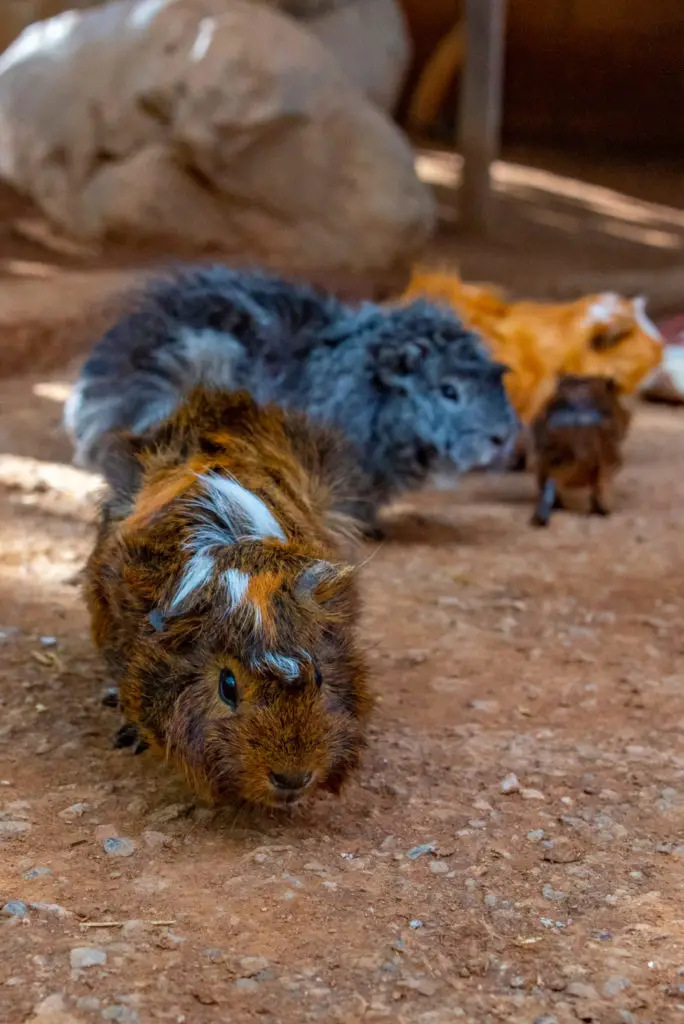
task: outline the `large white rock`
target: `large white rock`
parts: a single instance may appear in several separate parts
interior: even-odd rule
[[[344,74],[338,61],[307,30],[276,10],[243,0],[119,0],[87,12],[69,12],[27,28],[0,59],[0,174],[34,199],[52,220],[77,236],[93,239],[116,235],[144,238],[163,237],[244,259],[297,268],[316,266],[366,271],[407,263],[416,255],[432,228],[435,207],[430,193],[415,175],[412,151],[402,135]]]
[[[306,20],[306,27],[335,55],[348,77],[380,108],[391,113],[398,102],[402,87],[411,62],[412,51],[405,20],[397,0],[353,0],[353,2],[340,3]]]

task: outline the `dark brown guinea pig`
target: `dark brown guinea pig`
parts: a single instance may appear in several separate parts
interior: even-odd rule
[[[103,505],[97,542],[85,569],[87,597],[93,636],[119,686],[121,707],[126,721],[117,744],[152,748],[183,772],[198,794],[215,802],[227,800],[271,807],[294,804],[319,787],[336,793],[358,760],[364,739],[364,721],[372,705],[364,661],[354,637],[359,603],[354,568],[340,559],[355,523],[344,511],[357,473],[353,456],[335,432],[309,424],[303,416],[257,405],[245,392],[227,394],[197,388],[182,407],[147,440],[112,435],[104,468],[110,491]]]
[[[609,516],[608,487],[613,477],[622,465],[621,449],[631,421],[631,413],[622,403],[618,385],[612,378],[601,376],[584,376],[567,374],[560,378],[555,392],[532,424],[532,435],[538,487],[538,502],[531,521],[536,526],[546,526],[553,510],[563,508],[561,492],[567,489],[588,488],[590,493],[590,514]]]

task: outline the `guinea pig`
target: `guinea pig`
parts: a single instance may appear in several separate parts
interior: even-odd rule
[[[368,302],[355,307],[317,289],[256,270],[237,270],[218,265],[182,268],[168,279],[152,280],[127,299],[120,319],[100,338],[83,367],[65,409],[65,424],[75,444],[75,463],[93,470],[101,468],[100,443],[107,431],[122,429],[140,435],[169,416],[192,387],[205,382],[228,388],[245,388],[259,401],[295,408],[343,430],[353,444],[373,490],[364,510],[368,534],[377,534],[376,510],[402,492],[420,487],[434,471],[462,472],[503,462],[519,427],[502,382],[505,368],[491,360],[476,334],[466,329],[453,311],[422,300],[386,307]]]
[[[342,559],[354,544],[355,524],[347,503],[358,470],[345,441],[330,430],[310,425],[303,416],[259,405],[245,392],[229,393],[198,388],[157,430],[143,438],[112,434],[101,452],[109,491],[103,503],[97,538],[85,570],[85,596],[91,618],[92,636],[118,686],[124,721],[117,744],[153,749],[183,773],[197,794],[215,803],[226,801],[271,807],[291,806],[317,789],[338,793],[364,746],[365,723],[372,705],[365,662],[356,637],[359,604],[355,567]]]
[[[631,420],[631,413],[622,402],[619,388],[614,379],[602,376],[586,376],[567,374],[559,379],[556,390],[531,425],[538,490],[538,500],[531,522],[537,526],[547,526],[553,510],[563,508],[562,491],[588,487],[590,494],[590,514],[605,516],[610,514],[608,491],[610,483],[622,464],[622,448]]]

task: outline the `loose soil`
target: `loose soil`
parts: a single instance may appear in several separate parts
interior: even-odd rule
[[[199,806],[161,764],[110,748],[118,716],[100,704],[108,679],[93,647],[75,578],[92,542],[96,480],[69,468],[69,449],[60,429],[63,376],[26,374],[0,382],[0,904],[23,900],[26,915],[0,918],[0,1020],[68,1024],[104,1020],[124,1022],[373,1022],[435,1024],[450,1022],[662,1024],[684,1018],[684,800],[683,525],[682,418],[676,411],[639,408],[610,520],[560,512],[545,532],[528,526],[534,487],[527,475],[472,476],[457,491],[427,491],[388,512],[391,540],[373,550],[364,571],[364,627],[378,703],[363,767],[340,799],[320,798],[291,818],[243,815]],[[105,852],[104,841],[114,834],[134,844],[130,857]]]

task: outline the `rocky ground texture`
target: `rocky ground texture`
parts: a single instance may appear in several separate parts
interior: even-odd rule
[[[108,679],[89,642],[86,617],[74,579],[91,543],[95,480],[60,466],[69,456],[59,432],[61,390],[53,380],[23,378],[3,382],[0,399],[0,1015],[2,1021],[46,1024],[247,1021],[418,1024],[509,1022],[516,1024],[659,1024],[684,1018],[684,930],[681,906],[684,851],[683,651],[681,413],[640,409],[609,521],[559,513],[546,533],[528,527],[533,483],[526,476],[474,477],[459,492],[429,492],[391,513],[393,538],[373,554],[365,570],[365,628],[378,706],[363,769],[340,800],[322,798],[292,819],[240,816],[199,806],[161,765],[110,748],[117,715],[100,705]]]

